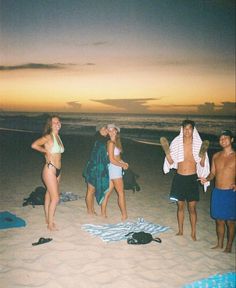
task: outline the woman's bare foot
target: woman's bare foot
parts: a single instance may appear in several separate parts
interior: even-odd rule
[[[49,226],[49,222],[46,220],[45,222],[47,225],[48,226]],[[52,226],[54,226],[55,228],[56,225],[53,221]]]
[[[223,248],[224,247],[220,247],[218,244],[212,247],[211,248],[211,249],[215,249],[222,250]]]
[[[53,231],[58,231],[59,229],[54,225],[49,225],[47,226],[48,230]]]
[[[191,233],[191,237],[193,241],[197,241],[196,235],[192,235]]]
[[[169,144],[168,140],[164,137],[161,137],[160,139],[160,143],[166,155],[169,154],[170,154]]]
[[[108,218],[107,214],[103,214],[102,212],[101,216],[104,218]]]
[[[183,232],[178,232],[177,234],[176,232],[176,236],[183,236]]]
[[[93,216],[97,216],[97,213],[94,211],[87,211],[87,214]]]
[[[231,247],[226,247],[224,251],[223,252],[227,253],[231,253]]]
[[[209,147],[210,143],[208,140],[204,140],[201,145],[199,153],[199,157],[202,158],[205,154],[207,151]]]
[[[121,220],[124,221],[128,219],[128,217],[129,216],[125,215],[121,217]]]

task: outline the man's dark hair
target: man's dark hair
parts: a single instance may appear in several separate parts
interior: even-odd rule
[[[225,136],[229,136],[231,140],[233,137],[234,139],[233,133],[229,130],[225,130],[221,131],[221,132],[220,136],[224,135]]]
[[[191,125],[194,130],[195,124],[195,122],[191,120],[186,119],[185,121],[184,119],[181,126],[184,128],[188,125]]]
[[[105,136],[101,135],[99,131],[96,131],[95,136],[95,141],[99,141],[103,143],[105,143],[111,138],[109,136]]]

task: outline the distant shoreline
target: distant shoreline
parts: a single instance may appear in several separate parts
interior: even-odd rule
[[[131,136],[127,136],[127,132],[121,137],[123,142],[124,141],[130,141],[134,143],[137,143],[147,145],[162,147],[159,141],[159,138],[152,141],[153,140],[148,140],[144,138],[139,139]],[[20,129],[0,127],[0,134],[1,132],[12,133],[21,133],[34,134],[41,135],[43,131],[36,131]],[[93,138],[93,137],[95,133],[90,131],[90,133],[85,133],[84,131],[80,131],[76,133],[61,133],[62,137],[68,137],[66,136],[75,137],[83,137]],[[220,148],[218,144],[217,146],[214,141],[211,141],[211,137],[217,138],[213,135],[201,133],[203,136],[202,138],[210,140],[211,145],[210,144],[209,150],[217,150]],[[167,139],[171,142],[174,138],[176,133],[175,131],[168,131],[166,132],[158,131],[161,137],[161,135],[168,138]],[[172,135],[174,137],[171,137],[171,133]]]
[[[235,123],[235,118],[231,116],[225,116],[215,117],[196,115],[185,117],[179,114],[168,115],[164,114],[148,114],[100,113],[61,113],[62,127],[60,133],[64,138],[64,135],[86,136],[93,137],[96,131],[96,126],[101,124],[114,123],[121,128],[121,135],[122,139],[128,139],[138,143],[149,145],[160,146],[160,137],[166,137],[170,143],[179,133],[181,124],[184,118],[193,118],[196,123],[196,127],[202,139],[210,141],[210,149],[220,149],[218,139],[222,130],[227,129],[231,130],[236,136]],[[41,135],[46,121],[48,117],[49,113],[11,113],[8,115],[0,112],[0,131],[33,133]]]
[[[33,133],[38,133],[35,131],[23,130],[21,129],[7,128],[0,127],[0,131],[5,131],[14,132],[18,132]]]
[[[212,114],[199,114],[195,113],[191,114],[187,113],[142,113],[116,112],[110,113],[112,112],[80,112],[66,111],[56,112],[58,111],[50,112],[38,111],[34,112],[30,111],[8,111],[0,110],[0,116],[7,116],[18,115],[22,116],[23,113],[26,117],[28,115],[32,115],[29,117],[36,116],[42,116],[53,115],[55,114],[60,116],[64,115],[78,115],[76,116],[83,115],[123,115],[128,116],[126,115],[137,116],[144,116],[142,117],[150,116],[171,117],[180,117],[184,119],[194,117],[194,118],[198,117],[209,118],[213,117],[220,118],[232,118],[236,119],[236,115],[234,113],[230,114],[220,114],[216,113]]]

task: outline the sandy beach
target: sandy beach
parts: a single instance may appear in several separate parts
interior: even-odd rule
[[[168,231],[157,234],[162,240],[161,244],[153,242],[149,244],[137,246],[128,245],[126,241],[107,243],[81,229],[82,224],[94,224],[119,223],[121,217],[117,202],[116,192],[112,194],[108,207],[108,219],[104,219],[99,216],[87,216],[84,198],[86,191],[86,185],[82,176],[82,172],[92,147],[93,139],[87,136],[61,135],[66,149],[63,158],[61,192],[71,192],[80,196],[76,201],[66,202],[58,205],[56,213],[56,221],[59,227],[59,231],[49,232],[46,228],[44,217],[43,206],[28,206],[22,207],[23,200],[38,186],[42,185],[40,175],[44,160],[42,156],[30,148],[31,142],[40,135],[33,133],[0,131],[0,177],[1,181],[0,194],[0,211],[8,211],[24,219],[27,223],[26,227],[0,230],[0,279],[1,287],[8,288],[29,287],[76,288],[106,288],[134,288],[176,288],[214,274],[235,271],[235,244],[232,253],[209,249],[216,244],[215,223],[210,217],[210,201],[211,187],[206,194],[202,190],[197,208],[198,212],[197,237],[197,242],[191,241],[189,218],[186,210],[184,236],[177,236],[176,205],[168,199],[173,174],[164,175],[162,169],[164,154],[160,146],[148,145],[127,140],[123,142],[127,161],[132,169],[140,176],[138,182],[141,188],[139,192],[126,191],[127,205],[129,220],[136,220],[141,217],[150,222],[170,227]],[[49,243],[36,246],[31,245],[41,237],[49,237],[54,239]],[[96,211],[100,213],[100,208],[96,205]]]

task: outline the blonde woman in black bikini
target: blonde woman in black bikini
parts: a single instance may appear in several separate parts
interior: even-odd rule
[[[54,216],[57,205],[59,201],[59,185],[61,174],[61,155],[64,151],[64,147],[59,135],[59,131],[61,128],[61,122],[59,116],[51,116],[47,121],[44,131],[43,136],[32,143],[31,147],[36,150],[44,154],[46,162],[43,169],[42,174],[42,178],[45,185],[47,189],[45,197],[45,203],[44,205],[46,221],[48,229],[52,231],[57,229],[54,223]]]

